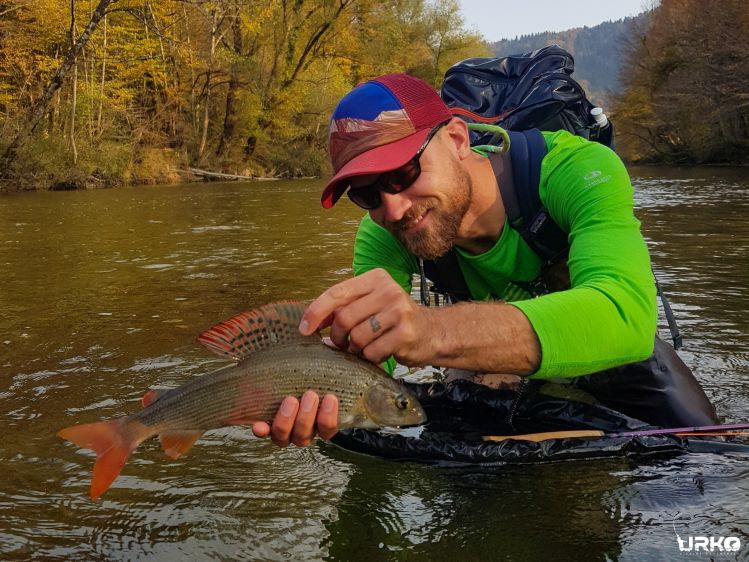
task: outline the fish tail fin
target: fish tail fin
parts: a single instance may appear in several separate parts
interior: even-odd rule
[[[56,434],[62,438],[68,440],[81,447],[95,451],[97,455],[93,470],[90,492],[91,499],[95,500],[105,492],[120,473],[130,455],[144,439],[149,436],[149,432],[139,431],[135,423],[125,418],[110,420],[72,426],[61,430]]]

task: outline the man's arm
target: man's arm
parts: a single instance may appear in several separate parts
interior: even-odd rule
[[[434,365],[492,372],[526,375],[533,373],[540,363],[540,348],[534,330],[525,315],[514,306],[501,303],[466,303],[449,307],[428,308],[417,305],[384,269],[375,269],[330,287],[307,308],[299,329],[305,335],[329,326],[332,340],[337,346],[361,355],[376,364],[393,355],[400,363],[411,366]]]
[[[633,214],[634,200],[630,179],[622,162],[611,150],[595,142],[589,142],[564,132],[553,134],[550,149],[542,168],[541,198],[551,215],[564,231],[569,233],[570,250],[568,262],[572,289],[514,303],[528,317],[538,336],[542,351],[542,360],[535,378],[579,376],[643,359],[652,353],[657,317],[656,296],[647,246],[640,231],[640,223]]]

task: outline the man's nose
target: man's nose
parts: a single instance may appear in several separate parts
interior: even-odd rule
[[[382,203],[380,209],[386,222],[395,222],[401,220],[408,210],[412,207],[412,203],[409,197],[403,193],[397,193],[393,194],[384,192],[381,192],[381,197]]]

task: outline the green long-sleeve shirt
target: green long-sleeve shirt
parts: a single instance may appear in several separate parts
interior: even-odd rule
[[[568,264],[571,282],[571,289],[533,298],[515,283],[531,281],[540,273],[541,261],[514,229],[505,224],[499,239],[491,250],[474,256],[456,247],[457,259],[474,300],[505,300],[520,309],[527,316],[539,339],[542,355],[541,365],[533,378],[575,377],[646,358],[652,353],[657,317],[654,285],[647,248],[640,231],[640,224],[633,214],[633,190],[626,170],[614,151],[561,130],[544,134],[548,152],[542,163],[539,190],[541,201],[551,216],[568,235],[570,246]],[[354,247],[354,271],[356,275],[378,267],[385,268],[405,290],[410,291],[412,276],[418,272],[418,261],[395,237],[372,221],[368,215],[361,220]]]

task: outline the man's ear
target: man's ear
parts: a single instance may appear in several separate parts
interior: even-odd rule
[[[473,154],[470,148],[470,137],[467,125],[462,119],[455,117],[449,121],[445,127],[446,135],[444,139],[455,147],[458,157],[462,160]]]

